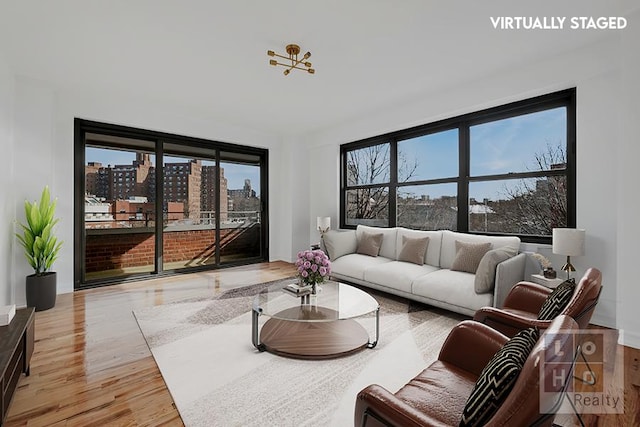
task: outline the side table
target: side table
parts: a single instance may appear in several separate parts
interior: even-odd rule
[[[9,405],[21,374],[24,373],[28,376],[30,372],[30,361],[34,348],[34,307],[16,309],[16,314],[8,325],[0,327],[0,369],[2,388],[0,396],[1,404],[0,408],[1,414],[0,421],[0,425],[4,423],[4,420],[7,414]]]
[[[565,280],[558,278],[552,278],[554,279],[547,278],[540,274],[534,274],[532,275],[531,276],[531,281],[533,282],[547,287],[553,289],[555,288]]]

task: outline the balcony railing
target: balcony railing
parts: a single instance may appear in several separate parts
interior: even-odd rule
[[[114,214],[107,212],[93,212],[85,214],[85,229],[123,229],[144,228],[146,229],[155,227],[155,214],[152,212],[121,212]],[[182,211],[169,211],[163,213],[163,227],[167,228],[175,226],[214,226],[216,222],[216,211],[201,211],[198,219],[194,220]],[[233,225],[242,224],[253,224],[261,222],[261,213],[258,211],[230,211],[223,214],[221,218],[221,228],[226,228],[229,224]]]

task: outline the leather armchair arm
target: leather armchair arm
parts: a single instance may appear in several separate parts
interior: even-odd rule
[[[454,327],[445,341],[439,355],[438,359],[443,362],[449,363],[459,368],[467,371],[478,377],[482,370],[499,349],[508,341],[508,337],[492,328],[486,325],[470,320],[465,320]],[[473,357],[469,357],[469,351],[473,351]]]
[[[483,307],[475,313],[474,320],[489,326],[499,331],[508,337],[513,337],[517,332],[530,327],[537,327],[542,330],[546,329],[550,325],[551,321],[547,321],[537,320],[536,318],[515,312],[498,309],[491,307]]]
[[[399,399],[393,394],[381,386],[375,384],[369,386],[364,389],[357,395],[355,411],[355,427],[376,426],[396,426],[400,427],[443,426],[441,422],[430,417],[429,414],[421,412]]]
[[[544,286],[529,282],[523,281],[514,286],[507,296],[504,302],[503,307],[537,314],[548,296],[552,291],[552,290]]]

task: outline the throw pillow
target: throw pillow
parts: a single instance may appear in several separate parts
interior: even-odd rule
[[[429,237],[417,238],[411,238],[406,236],[402,236],[402,248],[397,261],[403,261],[413,263],[419,265],[424,265],[424,258],[429,242]]]
[[[469,273],[475,274],[482,258],[491,248],[491,243],[480,243],[478,244],[462,242],[455,240],[456,254],[452,264],[451,270],[468,272]]]
[[[362,254],[374,257],[378,256],[382,244],[383,234],[381,233],[375,234],[364,232],[361,235],[357,245],[357,250],[355,251],[359,254]]]
[[[474,284],[476,293],[479,294],[490,292],[494,289],[496,268],[498,264],[516,255],[516,250],[509,247],[504,247],[502,248],[492,249],[485,253],[480,262],[476,271]]]
[[[513,387],[525,362],[539,338],[539,332],[534,327],[521,331],[508,341],[494,356],[485,367],[481,373],[464,407],[460,426],[482,426],[488,422],[502,404]]]
[[[354,253],[356,252],[357,244],[356,233],[353,231],[347,231],[341,232],[334,230],[330,230],[322,236],[322,241],[329,257],[332,261],[345,255]]]
[[[568,279],[556,287],[548,296],[541,307],[538,316],[538,320],[552,320],[561,314],[572,298],[576,285],[574,279]]]

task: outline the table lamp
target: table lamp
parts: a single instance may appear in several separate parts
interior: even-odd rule
[[[582,256],[585,252],[585,235],[586,233],[584,229],[562,228],[553,228],[552,233],[552,251],[554,254],[565,255],[567,258],[566,262],[561,269],[567,271],[567,280],[569,280],[571,272],[576,271],[570,260],[570,256]]]
[[[329,217],[317,217],[317,228],[320,233],[321,237],[322,238],[325,233],[329,231],[331,223],[331,218]]]

